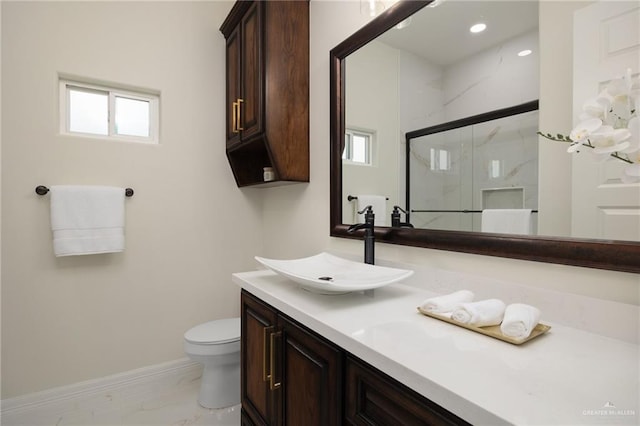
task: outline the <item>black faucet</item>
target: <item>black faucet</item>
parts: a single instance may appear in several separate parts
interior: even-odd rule
[[[391,226],[394,227],[407,227],[411,228],[415,227],[410,223],[408,221],[406,222],[401,222],[400,215],[400,211],[402,211],[408,218],[408,213],[397,205],[395,205],[392,212],[391,217]]]
[[[360,214],[364,214],[365,223],[356,224],[352,225],[348,228],[348,232],[351,233],[360,229],[364,229],[364,242],[365,246],[364,251],[364,263],[373,265],[375,257],[374,254],[374,244],[375,240],[374,235],[374,231],[375,215],[371,206],[369,205],[357,213]]]

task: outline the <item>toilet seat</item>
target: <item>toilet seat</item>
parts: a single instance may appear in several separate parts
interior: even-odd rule
[[[184,338],[187,342],[199,345],[221,345],[239,341],[241,333],[241,323],[240,318],[228,318],[224,319],[211,321],[196,326],[190,329],[184,334]]]

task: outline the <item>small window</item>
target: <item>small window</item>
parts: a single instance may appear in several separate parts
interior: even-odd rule
[[[489,178],[492,179],[500,178],[503,174],[504,165],[502,160],[491,160],[489,163]]]
[[[451,170],[451,153],[449,150],[437,148],[430,148],[430,170],[437,172],[443,172]]]
[[[345,136],[345,146],[342,157],[345,162],[364,165],[372,165],[372,147],[374,135],[372,132],[351,130],[347,129]]]
[[[115,139],[151,143],[158,143],[159,103],[159,96],[156,94],[139,92],[61,79],[60,84],[61,114],[61,134],[73,134],[90,135]]]

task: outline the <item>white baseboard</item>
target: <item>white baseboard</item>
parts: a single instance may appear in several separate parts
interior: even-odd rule
[[[41,416],[47,413],[55,414],[73,410],[91,400],[110,393],[121,392],[134,389],[136,394],[142,394],[155,392],[163,387],[174,386],[185,380],[196,380],[201,374],[203,366],[187,358],[177,360],[125,372],[93,380],[81,382],[4,400],[1,401],[0,418],[3,424],[7,424],[4,420],[16,419],[15,424],[23,424],[23,421],[33,415]]]

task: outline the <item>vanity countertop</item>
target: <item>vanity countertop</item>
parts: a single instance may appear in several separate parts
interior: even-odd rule
[[[416,308],[426,298],[436,296],[433,292],[402,284],[394,284],[375,290],[373,297],[360,293],[337,295],[320,295],[301,289],[293,282],[270,271],[261,270],[233,274],[233,282],[314,331],[438,404],[473,424],[565,425],[612,424],[638,424],[640,417],[640,354],[639,345],[544,321],[544,314],[541,322],[553,326],[548,333],[519,346],[488,337],[420,314]]]

